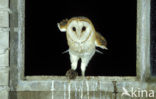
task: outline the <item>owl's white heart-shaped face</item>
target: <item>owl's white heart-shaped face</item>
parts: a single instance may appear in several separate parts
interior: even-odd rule
[[[90,36],[93,31],[92,25],[86,21],[80,20],[72,20],[72,22],[71,20],[69,24],[68,22],[67,31],[66,31],[70,37],[73,41],[81,43],[82,42],[86,41]]]

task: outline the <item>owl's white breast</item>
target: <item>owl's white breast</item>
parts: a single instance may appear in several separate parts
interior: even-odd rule
[[[71,39],[69,35],[67,35],[68,44],[70,51],[71,51],[75,54],[80,55],[80,56],[85,54],[89,54],[94,51],[95,51],[95,37],[94,32],[92,32],[89,38],[85,41],[81,43],[75,41]]]

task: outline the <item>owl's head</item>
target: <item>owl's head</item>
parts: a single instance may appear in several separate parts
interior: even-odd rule
[[[95,31],[94,27],[92,23],[88,18],[84,17],[75,17],[73,18],[72,18],[68,20],[66,19],[62,21],[59,23],[58,22],[58,26],[61,32],[66,32],[69,37],[73,40],[77,42],[82,42],[88,39],[91,35],[91,34],[95,32]]]

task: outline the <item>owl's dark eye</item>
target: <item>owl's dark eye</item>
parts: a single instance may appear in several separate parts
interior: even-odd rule
[[[82,31],[85,31],[86,29],[86,27],[84,25],[82,28]]]
[[[71,30],[76,31],[76,28],[74,27],[71,28],[73,29]]]

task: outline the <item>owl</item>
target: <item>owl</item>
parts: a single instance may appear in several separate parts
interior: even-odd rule
[[[82,76],[86,76],[85,75],[86,68],[89,62],[95,53],[96,51],[96,47],[99,47],[103,49],[107,49],[107,42],[105,38],[99,33],[95,30],[94,26],[90,19],[89,19],[85,17],[72,17],[74,18],[62,20],[61,22],[57,23],[57,25],[60,31],[62,32],[66,32],[67,44],[68,42],[69,49],[69,53],[71,65],[71,70],[74,70],[74,72],[77,68],[79,58],[80,60],[81,58],[81,72]]]

